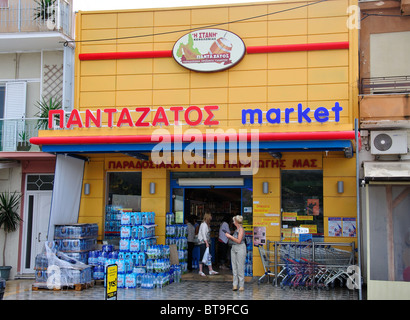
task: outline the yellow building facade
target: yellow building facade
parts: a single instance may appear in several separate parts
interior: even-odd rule
[[[105,240],[106,209],[110,196],[108,174],[115,172],[140,172],[140,211],[155,211],[157,243],[166,243],[166,212],[177,211],[175,200],[181,191],[184,215],[198,213],[198,208],[188,204],[188,193],[197,197],[192,186],[178,187],[178,180],[186,177],[198,179],[244,178],[236,213],[246,215],[246,229],[252,237],[255,228],[264,228],[263,241],[278,241],[294,236],[288,232],[293,226],[306,226],[313,235],[327,242],[351,242],[357,240],[357,234],[349,235],[332,230],[338,221],[356,221],[356,166],[354,134],[357,111],[358,47],[357,29],[348,25],[350,9],[358,4],[352,0],[334,0],[314,2],[296,0],[246,4],[122,11],[79,12],[76,17],[75,108],[61,125],[62,129],[42,131],[36,141],[46,152],[67,153],[88,157],[84,167],[83,186],[88,183],[91,192],[81,195],[78,223],[99,223],[99,240]],[[217,72],[200,72],[185,68],[172,55],[174,44],[185,35],[210,29],[223,30],[243,40],[245,52],[234,66]],[[252,174],[242,175],[239,152],[229,158],[230,147],[223,145],[224,162],[207,163],[206,152],[191,162],[184,161],[190,156],[184,153],[181,162],[176,161],[175,138],[190,134],[204,142],[209,133],[220,135],[232,133],[238,140],[241,132],[248,135],[246,152],[250,160],[250,134],[258,134],[258,146],[251,159],[257,168]],[[160,142],[151,137],[170,137],[171,151],[162,158],[170,161],[162,164],[154,162],[152,150]],[[261,276],[264,272],[258,251],[253,249],[253,276]],[[189,151],[192,139],[181,142],[180,152]],[[234,192],[235,187],[228,183],[214,190]],[[310,203],[320,208],[309,213],[307,208]],[[318,191],[308,191],[312,182]],[[230,211],[224,209],[226,213],[234,214],[232,202]],[[206,206],[205,199],[198,216]],[[245,189],[249,192],[245,201]],[[154,183],[155,191],[149,189]]]

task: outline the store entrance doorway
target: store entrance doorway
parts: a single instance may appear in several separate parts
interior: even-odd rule
[[[233,216],[241,214],[241,189],[225,188],[202,188],[200,189],[185,189],[184,212],[185,217],[192,216],[196,222],[197,227],[201,223],[204,215],[207,211],[212,214],[212,220],[210,224],[211,234],[211,251],[214,267],[221,272],[229,269],[230,254],[228,248],[221,242],[226,239],[218,233],[223,222],[227,223],[231,232],[233,232],[235,228],[232,223]],[[196,259],[193,260],[194,266],[196,269]]]
[[[242,215],[244,220],[244,225],[249,258],[246,263],[246,276],[252,276],[252,201],[252,178],[244,178],[232,172],[217,172],[199,173],[192,172],[188,173],[174,173],[171,176],[171,197],[170,210],[175,216],[176,223],[183,224],[187,223],[189,217],[193,217],[198,231],[201,223],[206,212],[212,213],[211,230],[211,251],[213,268],[223,275],[231,275],[230,260],[230,247],[228,247],[225,255],[219,240],[219,229],[223,221],[227,222],[232,233],[235,229],[232,220],[233,216],[238,215]],[[197,274],[200,259],[199,254],[199,247],[195,246],[192,256],[192,274]],[[221,281],[220,277],[207,277],[209,281],[213,279]],[[186,183],[189,179],[193,183]]]

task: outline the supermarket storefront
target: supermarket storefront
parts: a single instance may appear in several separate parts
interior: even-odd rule
[[[74,110],[63,117],[60,111],[50,113],[51,121],[60,115],[60,122],[30,142],[41,145],[44,152],[56,153],[64,172],[64,162],[75,161],[71,176],[80,171],[80,182],[61,179],[61,198],[68,204],[63,208],[76,213],[70,218],[82,223],[99,223],[99,240],[114,241],[118,231],[111,220],[113,207],[120,207],[143,212],[155,212],[156,242],[164,244],[167,237],[167,213],[173,213],[179,223],[183,223],[188,215],[194,215],[200,221],[206,209],[214,213],[214,234],[224,215],[243,214],[250,246],[283,239],[297,239],[292,227],[306,227],[315,239],[334,242],[356,242],[356,173],[354,120],[357,116],[357,30],[346,27],[348,1],[331,1],[320,3],[292,1],[269,3],[181,8],[77,13],[75,96]],[[252,251],[247,275],[260,276],[264,272],[257,249]]]

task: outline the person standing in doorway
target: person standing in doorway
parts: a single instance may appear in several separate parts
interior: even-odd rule
[[[206,276],[203,271],[203,267],[204,263],[202,261],[203,258],[207,247],[208,249],[209,247],[209,251],[211,250],[210,227],[210,223],[212,219],[212,215],[208,212],[204,214],[203,220],[200,226],[198,234],[198,239],[200,250],[199,272],[200,276]],[[208,265],[210,275],[218,274],[218,272],[214,271],[212,267],[212,263],[211,265]]]
[[[239,285],[239,291],[244,291],[245,268],[246,254],[245,233],[244,229],[242,225],[243,221],[243,217],[241,215],[237,215],[233,217],[233,222],[236,229],[233,235],[226,233],[226,235],[232,245],[231,252],[231,259],[233,278],[233,289],[234,291],[238,290]]]
[[[219,229],[218,246],[218,259],[219,267],[222,269],[227,269],[227,265],[226,264],[228,259],[227,258],[229,245],[228,244],[228,238],[226,237],[226,233],[230,234],[230,230],[229,226],[230,218],[228,215],[224,215],[222,222]]]
[[[195,247],[195,235],[196,237],[195,230],[195,225],[194,227],[195,221],[193,215],[189,215],[185,221],[187,225],[188,233],[187,239],[188,245],[188,265],[187,267],[189,271],[193,270],[192,260],[194,247]]]

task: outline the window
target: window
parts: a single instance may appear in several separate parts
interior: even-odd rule
[[[141,211],[141,172],[112,172],[108,174],[108,205],[119,206],[123,208],[132,209],[132,211]]]
[[[107,201],[105,221],[105,239],[114,244],[120,239],[121,217],[120,209],[126,209],[135,212],[141,212],[141,172],[111,172],[107,174]]]
[[[296,235],[292,233],[292,228],[297,227],[309,228],[309,233],[318,236],[322,236],[324,231],[323,226],[323,172],[320,170],[283,170],[281,173],[281,192],[282,214],[282,236],[286,241],[288,237],[295,239]]]
[[[53,189],[54,179],[54,175],[28,175],[27,178],[27,190],[30,191],[52,191]]]

